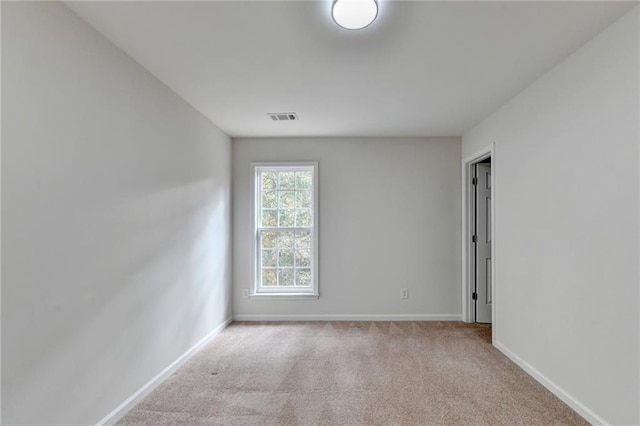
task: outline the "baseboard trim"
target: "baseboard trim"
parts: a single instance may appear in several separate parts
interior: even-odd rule
[[[375,315],[350,315],[328,314],[326,315],[234,315],[234,321],[461,321],[463,317],[459,314],[451,314],[419,315],[405,314]]]
[[[535,368],[525,361],[504,345],[498,341],[494,341],[493,345],[501,352],[531,376],[546,388],[580,415],[592,425],[608,425],[610,424],[584,405],[559,386]]]
[[[113,425],[118,421],[137,404],[149,394],[180,367],[192,357],[233,321],[231,316],[188,350],[182,355],[123,402],[95,425],[102,426]]]

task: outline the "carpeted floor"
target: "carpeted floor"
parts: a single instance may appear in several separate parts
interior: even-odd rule
[[[263,323],[235,322],[120,421],[121,425],[355,425],[480,425],[530,425],[589,424],[489,344],[491,332],[490,326],[452,322],[313,322]]]

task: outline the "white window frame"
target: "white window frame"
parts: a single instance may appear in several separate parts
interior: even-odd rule
[[[315,299],[319,298],[318,283],[318,170],[318,162],[251,162],[252,206],[252,224],[251,241],[252,253],[251,260],[252,264],[251,289],[249,298],[282,299]],[[261,180],[257,178],[262,171],[312,171],[313,175],[312,194],[312,224],[311,228],[294,227],[284,228],[276,227],[272,228],[260,227],[261,187]],[[266,288],[261,286],[262,275],[261,260],[260,231],[265,229],[292,230],[309,229],[311,233],[311,286],[307,288],[303,287]]]

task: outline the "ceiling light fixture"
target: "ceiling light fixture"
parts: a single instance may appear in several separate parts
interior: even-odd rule
[[[364,28],[368,26],[376,19],[378,12],[378,5],[376,0],[335,0],[332,7],[332,18],[340,27],[351,30],[355,30]]]

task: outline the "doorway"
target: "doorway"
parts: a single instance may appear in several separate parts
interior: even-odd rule
[[[491,156],[472,165],[472,223],[472,253],[474,266],[472,270],[472,294],[474,317],[474,323],[492,323],[492,291],[491,287],[492,259],[491,220],[492,216],[491,201]]]
[[[496,320],[494,313],[496,304],[495,279],[495,193],[495,159],[493,143],[481,151],[464,159],[462,163],[463,179],[463,280],[463,320],[467,322],[492,324],[492,335],[495,336]]]

